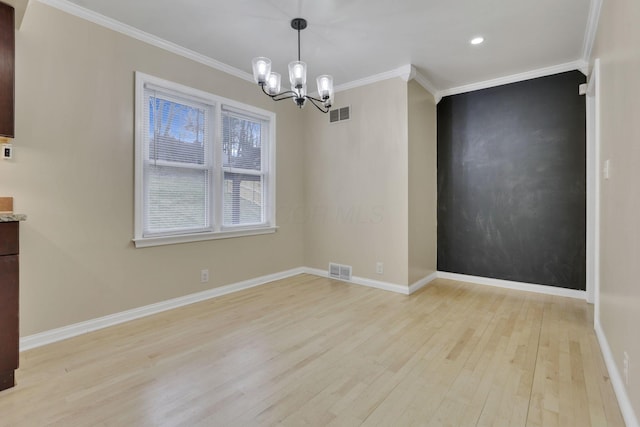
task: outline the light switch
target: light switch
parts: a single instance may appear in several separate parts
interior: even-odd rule
[[[12,159],[13,152],[12,145],[10,144],[2,144],[2,158],[5,159]]]
[[[608,158],[604,163],[603,173],[604,177],[604,178],[608,180],[610,177],[610,161]]]

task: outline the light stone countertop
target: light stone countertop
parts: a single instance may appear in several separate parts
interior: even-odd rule
[[[0,213],[0,222],[9,222],[20,221],[24,221],[28,218],[25,214],[11,213]]]

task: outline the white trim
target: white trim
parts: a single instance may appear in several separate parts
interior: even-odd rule
[[[588,81],[586,97],[587,125],[587,244],[587,301],[594,304],[594,322],[599,320],[600,257],[600,150],[600,95],[599,73],[600,67],[600,60],[596,59]]]
[[[533,292],[543,294],[567,297],[586,300],[586,292],[584,291],[545,285],[519,282],[490,278],[438,271],[436,276],[439,278],[447,279],[471,283],[523,291]]]
[[[351,280],[342,280],[330,277],[328,271],[307,267],[303,267],[303,272],[307,274],[339,280],[347,283],[369,287],[406,295],[410,295],[424,287],[437,278],[437,272],[434,272],[415,282],[408,287],[403,285],[355,276],[352,276]]]
[[[410,64],[408,64],[404,66],[399,68],[398,70],[402,69],[402,71],[400,77],[406,82],[408,82],[415,78],[417,72],[414,66]]]
[[[88,9],[66,0],[37,0],[42,3],[101,26],[149,44],[231,75],[250,82],[254,82],[253,76],[246,72],[221,62],[202,54],[186,48],[113,19]]]
[[[406,77],[411,74],[412,65],[408,64],[398,68],[374,75],[342,84],[334,87],[334,91],[335,93],[367,85],[397,77],[401,78],[406,81]]]
[[[380,281],[356,276],[352,276],[351,280],[340,280],[346,283],[354,284],[383,290],[406,295],[409,295],[409,287],[393,283]],[[303,273],[311,274],[316,276],[330,278],[328,271],[309,267],[303,267]],[[341,279],[331,278],[333,280],[339,280]]]
[[[328,277],[328,271],[306,267],[296,268],[251,279],[168,300],[78,323],[23,337],[20,340],[20,351],[24,351],[56,342],[101,329],[162,312],[236,292],[255,287],[277,280],[283,279],[301,274],[309,274],[321,277]],[[554,295],[565,296],[584,299],[584,291],[576,291],[541,285],[526,284],[486,278],[442,272],[437,271],[407,286],[360,277],[354,276],[347,283],[379,289],[405,295],[409,295],[426,286],[437,278],[449,279],[473,283]]]
[[[602,3],[602,0],[591,0],[587,24],[583,44],[582,55],[582,59],[588,63],[589,62],[593,47],[596,37],[598,26]]]
[[[239,282],[168,300],[82,322],[24,337],[20,339],[20,351],[24,351],[108,327],[180,307],[262,285],[277,280],[283,279],[303,273],[302,267]]]
[[[407,81],[414,79],[433,95],[437,104],[442,97],[506,84],[578,69],[587,75],[588,59],[595,37],[602,0],[591,0],[588,26],[586,31],[583,49],[583,58],[577,61],[490,80],[438,91],[428,79],[416,71],[411,64],[404,65],[398,68],[339,85],[334,88],[334,93],[374,83],[396,77],[400,77]],[[78,5],[67,0],[36,0],[42,3],[93,23],[202,64],[234,76],[249,82],[254,83],[252,74],[171,42]]]
[[[293,269],[239,282],[176,298],[113,314],[27,336],[20,339],[20,351],[25,351],[101,329],[184,306],[262,285],[267,283],[301,274],[309,274],[322,277],[328,277],[328,271],[306,267],[300,267]],[[353,277],[348,283],[365,286],[407,295],[425,286],[436,277],[436,272],[416,282],[409,287],[360,277]]]
[[[627,427],[639,427],[638,420],[630,400],[621,375],[619,371],[604,331],[599,321],[595,321],[594,328],[608,373],[614,391],[624,420]]]
[[[456,87],[440,91],[439,94],[442,97],[479,90],[508,84],[551,75],[574,70],[579,70],[584,73],[588,64],[582,60],[575,61],[556,65],[498,78]]]
[[[439,103],[442,98],[441,92],[437,90],[433,84],[423,75],[419,72],[417,70],[413,79],[419,84],[426,90],[433,95],[436,104]]]
[[[594,194],[596,209],[594,217],[595,226],[594,251],[595,249],[594,290],[594,321],[600,321],[600,300],[601,278],[600,276],[601,234],[600,226],[601,222],[601,214],[600,210],[601,202],[601,176],[600,172],[601,158],[601,137],[600,133],[601,125],[601,107],[600,103],[601,97],[600,72],[600,58],[597,58],[594,62],[592,77],[594,78],[595,114],[595,165],[596,169],[595,174],[596,179],[594,189]]]
[[[355,276],[352,276],[351,280],[340,280],[347,283],[369,287],[389,291],[406,295],[410,295],[424,287],[437,278],[437,272],[434,272],[415,282],[408,287],[403,285]],[[303,267],[303,272],[308,274],[339,280],[339,279],[329,277],[328,271],[307,267]]]
[[[440,93],[436,88],[425,76],[418,72],[414,66],[409,63],[398,68],[388,71],[339,85],[334,88],[334,92],[338,92],[390,79],[398,77],[407,82],[414,80],[430,93],[432,94],[437,104],[442,97]]]
[[[595,37],[595,30],[590,26],[597,28],[597,24],[602,0],[592,0],[589,17],[589,21],[583,49],[583,59],[576,61],[485,81],[447,89],[440,91],[425,77],[416,71],[411,64],[404,65],[398,68],[339,85],[334,88],[334,93],[363,86],[392,78],[399,77],[407,81],[414,79],[433,95],[437,103],[445,96],[457,94],[506,84],[559,73],[565,71],[580,70],[587,75],[588,66],[586,52],[590,53]],[[78,5],[67,0],[36,0],[42,3],[83,19],[141,41],[234,76],[249,82],[254,83],[252,74],[171,42]]]
[[[256,235],[269,234],[277,232],[275,203],[276,175],[276,113],[173,82],[136,71],[135,76],[135,160],[134,241],[136,248]],[[143,215],[143,200],[145,196],[145,141],[147,137],[144,124],[147,119],[144,113],[145,101],[145,92],[147,88],[155,89],[204,104],[211,124],[210,133],[206,139],[208,159],[204,166],[209,170],[209,185],[215,208],[211,209],[209,229],[173,235],[144,236]],[[263,140],[261,157],[263,161],[261,175],[265,176],[264,189],[265,200],[264,223],[243,226],[223,227],[222,204],[214,202],[222,200],[223,169],[220,160],[214,163],[213,158],[221,159],[222,148],[221,133],[218,129],[222,123],[221,116],[223,107],[230,107],[224,110],[234,110],[240,114],[245,112],[268,125],[268,143]]]
[[[186,234],[172,236],[142,237],[133,239],[136,248],[141,248],[165,245],[185,243],[202,241],[241,237],[257,235],[271,234],[276,232],[279,227],[273,226],[267,227],[244,229],[223,231]]]
[[[434,271],[434,272],[415,282],[409,286],[409,293],[410,295],[421,289],[429,284],[438,277],[438,273]]]

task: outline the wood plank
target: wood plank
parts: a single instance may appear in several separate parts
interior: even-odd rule
[[[566,426],[624,426],[591,324],[591,307],[583,301],[487,287],[439,279],[410,297],[307,275],[302,275],[141,319],[22,353],[16,388],[0,393],[0,425],[283,425],[350,426],[357,425]]]

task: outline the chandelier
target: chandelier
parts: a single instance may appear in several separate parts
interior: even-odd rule
[[[288,67],[291,86],[291,90],[280,92],[281,88],[281,75],[275,72],[271,72],[271,60],[265,57],[257,57],[252,60],[252,65],[254,78],[264,93],[275,101],[280,101],[286,99],[292,99],[299,108],[303,108],[307,100],[319,110],[324,113],[328,112],[333,102],[334,93],[333,86],[333,78],[329,75],[322,75],[316,78],[318,93],[318,98],[307,95],[306,74],[307,68],[306,64],[300,60],[300,31],[307,27],[307,21],[302,18],[296,18],[291,21],[291,27],[298,32],[298,60],[290,63]]]

